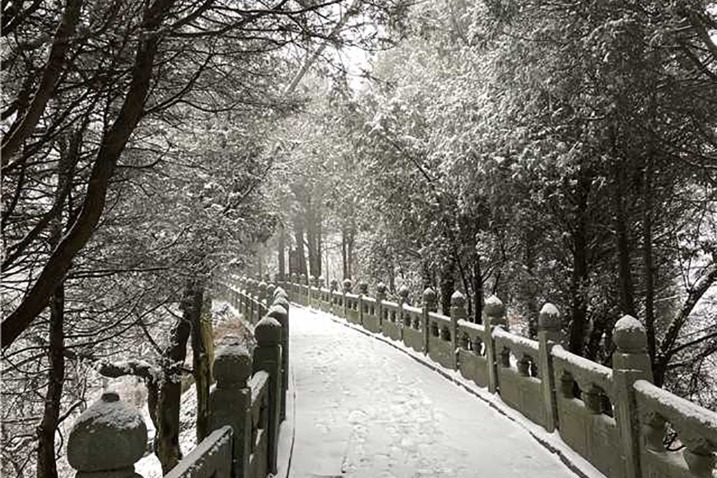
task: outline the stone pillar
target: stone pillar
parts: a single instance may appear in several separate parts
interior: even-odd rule
[[[379,282],[376,287],[376,298],[378,318],[379,330],[383,330],[383,304],[382,304],[386,297],[386,286],[383,282]]]
[[[364,281],[359,281],[359,296],[358,300],[359,316],[359,322],[363,327],[364,319],[364,305],[363,300],[364,296],[368,295],[368,284]]]
[[[538,363],[540,374],[542,397],[546,412],[546,430],[551,433],[558,427],[558,419],[556,398],[555,391],[555,380],[553,370],[553,363],[551,357],[551,351],[553,346],[560,343],[562,321],[560,313],[556,307],[550,303],[546,303],[542,308],[539,315],[538,324],[538,340],[539,344]]]
[[[496,296],[492,296],[485,301],[483,311],[485,316],[483,321],[485,329],[484,343],[486,354],[486,358],[488,369],[488,388],[491,393],[496,393],[498,386],[498,380],[496,358],[496,349],[492,334],[493,327],[501,326],[506,327],[505,311],[505,307],[501,300]]]
[[[640,429],[633,385],[638,379],[653,382],[653,377],[650,360],[647,350],[647,337],[644,327],[637,319],[626,314],[616,323],[613,334],[613,341],[617,349],[612,355],[613,381],[615,400],[615,416],[621,442],[621,449],[624,454],[624,477],[629,478],[641,478],[640,457]]]
[[[232,427],[233,433],[233,478],[247,478],[249,470],[251,428],[250,408],[251,404],[251,391],[247,383],[252,371],[252,361],[248,351],[241,345],[237,337],[227,336],[224,340],[224,345],[217,352],[213,367],[213,373],[216,383],[210,394],[210,429],[215,430],[227,425]]]
[[[268,419],[267,441],[268,455],[267,459],[268,471],[273,474],[277,474],[277,468],[279,428],[281,421],[282,386],[281,367],[281,346],[282,326],[276,319],[266,316],[257,323],[254,333],[257,343],[253,353],[253,373],[263,370],[269,374]]]
[[[429,337],[430,331],[429,312],[435,312],[437,305],[437,296],[435,291],[431,287],[427,287],[423,293],[423,303],[422,314],[423,318],[422,323],[422,329],[424,353],[428,355],[429,347]]]
[[[147,429],[140,413],[134,408],[120,401],[119,396],[116,392],[110,391],[102,394],[101,398],[82,413],[74,423],[68,437],[67,450],[68,463],[77,471],[76,478],[142,478],[134,469],[134,464],[143,457],[147,442]]]
[[[466,299],[463,293],[457,290],[451,295],[451,307],[450,311],[451,323],[451,336],[453,355],[453,369],[458,370],[458,333],[459,329],[458,324],[458,320],[467,320]]]
[[[289,302],[284,298],[277,298],[272,306],[269,310],[267,316],[276,320],[281,326],[281,370],[282,384],[281,407],[281,421],[286,418],[287,397],[289,378],[290,342],[289,337]]]
[[[351,293],[353,285],[351,279],[345,278],[343,281],[343,308],[344,318],[348,320],[349,316],[347,311],[348,307],[346,297],[347,294]]]

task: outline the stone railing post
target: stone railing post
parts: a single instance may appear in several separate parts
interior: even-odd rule
[[[295,273],[291,273],[289,276],[290,283],[289,285],[288,292],[290,295],[291,299],[295,299],[297,296],[296,284],[297,282],[297,277]]]
[[[364,319],[364,305],[363,300],[364,296],[368,295],[368,284],[364,281],[359,281],[359,295],[358,299],[359,313],[359,322],[363,327]]]
[[[435,291],[429,286],[424,291],[422,296],[423,300],[422,314],[423,318],[422,323],[423,349],[425,354],[428,354],[429,348],[429,341],[430,327],[429,312],[435,312],[437,309],[437,296]]]
[[[397,319],[400,323],[399,328],[400,340],[403,341],[404,337],[404,329],[405,323],[404,310],[403,306],[406,304],[410,305],[409,300],[409,294],[410,292],[407,286],[404,284],[402,284],[398,291],[400,298],[398,315]]]
[[[268,420],[268,431],[267,443],[268,453],[267,462],[269,473],[277,474],[279,428],[281,421],[282,386],[281,369],[281,346],[282,326],[276,319],[266,316],[257,323],[254,332],[257,343],[253,353],[253,373],[263,370],[269,374]]]
[[[252,361],[248,351],[241,345],[237,337],[227,336],[224,340],[224,344],[217,352],[213,367],[213,373],[216,383],[210,393],[210,429],[215,430],[227,425],[232,427],[233,433],[233,478],[247,478],[249,473],[251,425],[250,409],[251,401],[251,391],[247,384],[252,370]]]
[[[451,324],[451,338],[453,354],[452,356],[453,360],[453,369],[457,371],[458,367],[458,320],[467,320],[466,299],[463,293],[457,290],[451,295],[451,306],[450,310]]]
[[[342,283],[343,287],[343,317],[348,320],[349,316],[347,311],[348,307],[346,298],[346,294],[351,293],[353,285],[351,279],[345,278]]]
[[[282,380],[281,401],[281,411],[280,416],[282,421],[286,418],[288,385],[289,381],[289,361],[290,357],[289,332],[289,303],[286,297],[280,296],[275,299],[273,304],[269,310],[267,316],[276,320],[281,326],[281,376]]]
[[[500,326],[506,327],[507,323],[505,317],[505,307],[501,300],[496,296],[492,296],[485,301],[484,307],[483,311],[485,315],[484,321],[485,333],[484,342],[486,354],[486,360],[488,368],[488,388],[491,393],[495,393],[498,388],[498,380],[496,358],[496,348],[492,333],[493,328]]]
[[[557,406],[555,392],[555,382],[553,370],[553,363],[551,357],[551,351],[554,345],[560,343],[560,338],[562,322],[560,313],[556,307],[550,303],[546,303],[542,308],[539,315],[538,324],[538,340],[539,344],[538,361],[538,366],[540,373],[541,387],[541,391],[546,413],[546,430],[551,433],[557,428],[558,422]]]
[[[615,398],[616,420],[621,441],[621,448],[624,454],[625,478],[641,478],[640,457],[640,431],[633,384],[638,380],[653,382],[653,377],[650,358],[647,352],[647,337],[644,326],[635,318],[626,314],[616,323],[613,334],[613,341],[617,348],[612,357],[614,394]]]
[[[147,442],[147,429],[140,413],[133,407],[121,402],[117,393],[110,391],[102,394],[101,398],[81,414],[73,425],[68,437],[67,450],[68,463],[77,471],[76,478],[142,478],[134,469],[134,464],[141,459],[144,454]]]
[[[386,297],[386,286],[383,282],[379,282],[376,287],[376,311],[378,315],[378,320],[379,330],[383,330],[383,304],[382,304]]]

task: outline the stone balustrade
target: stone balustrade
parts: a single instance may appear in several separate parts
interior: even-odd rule
[[[562,319],[558,309],[551,304],[544,304],[538,319],[538,341],[508,332],[504,304],[495,295],[485,301],[481,325],[468,320],[465,308],[465,297],[458,291],[451,299],[451,314],[447,316],[436,312],[436,292],[429,288],[424,290],[422,307],[408,305],[408,289],[399,290],[400,304],[386,300],[385,285],[378,283],[375,297],[370,296],[366,282],[359,283],[359,294],[354,293],[351,279],[344,279],[341,292],[335,285],[327,293],[293,276],[291,282],[279,284],[288,291],[292,301],[328,312],[377,334],[381,334],[427,356],[441,366],[457,371],[465,378],[499,396],[503,402],[549,432],[557,431],[564,442],[609,478],[714,478],[717,444],[717,414],[678,397],[653,385],[645,331],[639,321],[627,315],[618,321],[613,334],[616,350],[612,357],[612,369],[566,351],[560,346]],[[669,452],[664,445],[669,425],[684,448]]]
[[[250,279],[239,278],[228,283],[216,284],[217,292],[249,320],[259,315],[264,318],[253,320],[256,345],[250,353],[247,344],[237,337],[225,336],[218,348],[213,364],[213,377],[217,380],[210,393],[210,434],[203,440],[165,476],[173,478],[232,478],[265,477],[277,473],[280,423],[285,418],[289,362],[288,320],[289,300],[284,289]],[[75,421],[68,437],[68,462],[77,471],[76,478],[142,478],[135,471],[134,464],[147,453],[147,427],[139,411],[122,401],[116,392],[106,392]]]

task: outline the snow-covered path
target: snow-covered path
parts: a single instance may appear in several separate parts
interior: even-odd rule
[[[527,477],[576,478],[574,474],[554,455],[540,445],[520,426],[495,411],[474,396],[389,345],[333,321],[321,313],[295,306],[291,312],[291,351],[295,390],[295,442],[290,477],[483,477],[490,478]]]

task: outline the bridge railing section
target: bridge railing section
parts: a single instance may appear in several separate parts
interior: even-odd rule
[[[367,283],[359,283],[359,294],[352,293],[352,280],[344,279],[341,292],[335,280],[326,292],[316,279],[293,276],[287,281],[278,283],[290,292],[291,300],[331,313],[375,333],[381,334],[427,356],[439,365],[458,372],[465,378],[499,396],[503,402],[549,432],[557,431],[564,442],[609,478],[673,478],[714,477],[717,446],[717,414],[676,396],[653,385],[645,331],[640,322],[627,315],[617,322],[613,335],[616,349],[612,357],[612,369],[566,351],[560,346],[562,319],[556,307],[546,303],[539,315],[537,341],[508,332],[504,303],[494,296],[485,301],[481,324],[468,320],[464,296],[458,291],[451,298],[450,316],[436,313],[436,293],[428,287],[424,293],[421,307],[409,305],[407,290],[399,290],[400,303],[386,300],[386,287],[379,282],[375,297],[369,296]],[[669,451],[665,446],[669,433],[678,437]]]
[[[234,336],[225,336],[219,345],[213,364],[213,376],[216,381],[210,392],[209,434],[165,476],[173,478],[249,478],[271,476],[277,472],[280,422],[285,418],[288,362],[288,295],[283,289],[243,279],[231,284],[217,284],[217,292],[249,319],[261,314],[263,318],[255,320],[254,335],[256,344],[250,352],[249,344]],[[118,393],[106,392],[75,421],[68,437],[68,460],[80,478],[116,477],[142,478],[134,472],[134,464],[147,453],[147,427],[139,411],[119,400]]]

